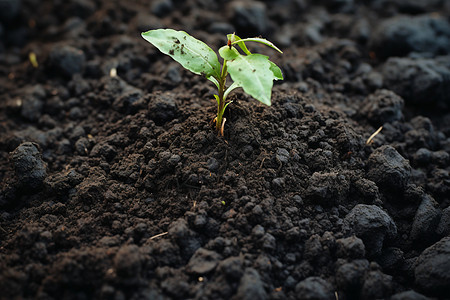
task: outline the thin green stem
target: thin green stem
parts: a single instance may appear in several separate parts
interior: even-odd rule
[[[226,85],[226,78],[228,73],[227,70],[227,60],[224,60],[224,63],[222,69],[221,76],[219,80],[219,91],[218,95],[219,99],[217,116],[216,123],[216,130],[220,133],[223,120],[223,116],[225,108],[225,97],[224,97]]]

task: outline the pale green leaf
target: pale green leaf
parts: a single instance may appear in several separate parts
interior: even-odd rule
[[[230,101],[224,105],[223,113],[225,111],[229,104],[230,104],[234,101]]]
[[[237,82],[233,82],[226,90],[224,93],[224,99],[226,99],[229,93],[236,88],[240,87],[239,86]]]
[[[161,51],[161,52],[170,56],[185,68],[196,74],[206,76],[207,78],[212,76],[220,79],[220,65],[216,53],[207,45],[201,41],[196,39],[183,31],[178,31],[171,29],[157,29],[145,32],[141,34],[143,38],[152,44]]]
[[[268,59],[268,57],[260,54],[253,54],[246,56],[242,55],[233,60],[228,62],[228,71],[234,82],[244,89],[244,91],[256,99],[267,105],[271,105],[271,92],[273,84],[273,80],[277,79],[271,70],[271,65]]]
[[[236,40],[236,41],[231,44],[233,44],[247,42],[256,42],[264,44],[276,50],[281,53],[283,53],[282,51],[271,42],[265,39],[261,38],[246,38],[244,39]]]
[[[268,62],[272,65],[270,65],[270,69],[272,72],[274,76],[275,80],[283,80],[283,75],[281,70],[276,64],[271,61]]]
[[[234,101],[230,101],[226,103],[221,111],[222,116],[223,115],[225,111],[229,104],[230,104]]]
[[[222,58],[226,60],[232,60],[241,54],[236,50],[236,48],[235,47],[231,47],[231,50],[230,47],[226,45],[227,46],[224,46],[219,49],[219,53]]]
[[[234,34],[228,34],[227,37],[228,41],[229,40],[233,39],[232,42],[233,43],[237,44],[242,50],[245,54],[250,55],[251,53],[246,46],[244,42],[241,42],[242,39],[236,35]]]
[[[214,83],[218,89],[220,89],[220,85],[218,80],[214,77],[210,76],[211,77],[207,77],[207,79]]]
[[[216,100],[218,105],[220,104],[220,99],[218,95],[214,94],[214,96]]]

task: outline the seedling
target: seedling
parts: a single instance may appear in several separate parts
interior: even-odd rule
[[[214,95],[218,106],[217,115],[215,119],[216,129],[223,137],[223,130],[226,119],[223,116],[227,107],[231,102],[226,100],[229,93],[236,88],[241,87],[245,92],[266,105],[271,105],[271,93],[273,84],[273,80],[283,80],[281,69],[265,55],[251,53],[246,46],[246,42],[257,42],[268,46],[282,53],[274,44],[267,40],[262,38],[250,38],[242,39],[233,33],[227,35],[227,44],[219,49],[219,53],[223,60],[223,64],[220,64],[216,53],[206,44],[183,31],[178,31],[171,29],[157,29],[145,32],[141,34],[143,38],[152,44],[163,53],[170,56],[188,70],[196,74],[204,76],[209,80],[215,84],[218,89],[218,93]],[[226,84],[228,73],[233,81],[227,88]],[[243,55],[237,50],[236,45],[242,50]]]

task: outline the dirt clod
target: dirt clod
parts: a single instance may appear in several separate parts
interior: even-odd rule
[[[345,217],[344,224],[347,229],[363,240],[366,250],[369,255],[374,255],[379,254],[383,246],[384,239],[393,239],[397,234],[397,228],[391,217],[379,207],[374,205],[357,204]]]
[[[45,163],[42,159],[42,155],[36,144],[29,142],[25,142],[18,146],[12,153],[12,159],[14,163],[15,174],[17,178],[17,184],[19,188],[24,190],[30,192],[34,191],[42,187],[44,179],[46,178],[46,167]]]

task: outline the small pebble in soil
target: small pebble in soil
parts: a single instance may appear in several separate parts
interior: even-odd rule
[[[214,172],[218,170],[219,166],[220,166],[218,161],[216,161],[218,160],[212,157],[210,157],[207,162],[207,164],[209,171]]]
[[[284,164],[288,163],[290,155],[288,150],[284,148],[278,148],[275,156],[278,161]]]
[[[371,30],[371,26],[367,19],[361,19],[357,20],[354,24],[353,28],[351,28],[351,34],[352,38],[362,44],[366,44],[367,40],[370,38]]]
[[[177,65],[173,65],[169,66],[166,76],[166,78],[170,80],[173,84],[178,84],[182,82],[182,78],[180,70],[180,67]]]
[[[383,273],[379,270],[373,270],[365,274],[364,279],[364,283],[361,290],[361,299],[386,299],[391,294],[392,286],[392,276],[387,275]]]
[[[359,291],[362,285],[363,281],[363,277],[365,273],[369,270],[369,262],[365,259],[359,259],[346,263],[338,267],[336,272],[337,286],[345,292],[350,293],[357,291]]]
[[[259,299],[263,300],[268,298],[267,292],[265,291],[263,281],[262,283],[261,277],[257,270],[250,268],[246,268],[242,277],[240,281],[238,289],[236,295],[236,299],[249,300]]]
[[[404,261],[404,255],[402,250],[398,248],[394,247],[390,247],[382,250],[382,252],[378,258],[377,259],[378,264],[381,266],[383,270],[388,272],[392,272],[400,268],[402,265]]]
[[[379,190],[377,185],[372,181],[364,178],[359,178],[354,182],[352,182],[351,190],[352,190],[354,194],[358,196],[361,200],[360,201],[365,203],[366,204],[377,204],[381,203]]]
[[[84,156],[88,155],[90,147],[90,143],[88,139],[84,137],[82,137],[76,141],[74,146],[77,153]]]
[[[265,231],[264,227],[258,224],[258,225],[255,226],[252,230],[252,236],[253,236],[257,239],[258,239],[264,236],[265,232]]]
[[[168,231],[169,235],[176,241],[180,248],[183,254],[189,257],[193,255],[200,247],[200,241],[196,236],[195,232],[190,229],[185,219],[180,218],[170,224]]]
[[[438,203],[429,195],[425,194],[423,197],[422,201],[417,210],[414,218],[410,235],[412,240],[416,241],[429,242],[436,238],[436,234],[435,232],[439,223],[441,216],[441,210]]]
[[[450,56],[439,57],[435,59],[419,58],[405,58],[393,57],[388,59],[381,68],[381,72],[383,76],[383,80],[385,87],[393,91],[404,99],[406,104],[411,104],[422,105],[428,107],[436,106],[440,108],[448,108],[449,102],[448,81],[450,77],[450,70],[449,66]]]
[[[160,239],[155,246],[156,257],[155,258],[159,264],[164,265],[170,266],[176,264],[180,262],[180,256],[179,258],[180,251],[179,247],[173,243],[165,239]]]
[[[366,117],[371,124],[375,126],[380,126],[387,122],[400,121],[403,117],[402,111],[404,104],[403,99],[391,91],[383,89],[384,90],[379,90],[372,94],[367,97],[362,104],[362,108],[360,111],[361,114]]]
[[[159,17],[163,17],[169,14],[173,9],[173,4],[171,0],[155,0],[157,1],[153,1],[153,3],[151,7],[151,10],[153,14]]]
[[[240,32],[242,37],[247,36],[252,36],[262,34],[267,30],[268,26],[267,22],[268,20],[266,14],[266,6],[264,3],[257,1],[233,1],[230,5],[230,10],[232,14],[232,24],[236,26],[236,29]]]
[[[94,167],[96,168],[91,168],[91,177],[85,177],[81,183],[76,186],[76,193],[77,199],[85,204],[94,203],[102,200],[105,196],[105,191],[107,188],[106,183],[106,179],[103,171],[98,167]],[[117,201],[114,205],[121,205]],[[117,209],[121,209],[119,206]]]
[[[419,16],[396,16],[380,22],[373,32],[370,42],[370,47],[373,48],[380,57],[399,56],[404,56],[411,52],[427,52],[432,54],[449,53],[450,45],[450,24],[442,17],[427,15]]]
[[[442,215],[440,221],[436,230],[437,234],[442,237],[442,236],[446,236],[450,234],[450,206],[449,206],[442,211]]]
[[[450,295],[450,284],[449,286],[450,278],[450,237],[445,237],[430,247],[424,250],[418,259],[415,269],[415,281],[418,286],[425,291],[436,296],[441,295]]]
[[[178,109],[172,95],[168,94],[164,94],[162,95],[157,95],[150,100],[148,107],[148,112],[150,119],[154,121],[157,125],[161,125],[165,123],[174,119],[178,113]]]
[[[409,180],[411,169],[409,162],[398,153],[396,149],[389,145],[385,145],[376,149],[370,156],[367,164],[368,166],[367,177],[378,185],[379,188],[393,191],[394,192],[403,192]]]
[[[92,157],[104,157],[107,161],[111,161],[117,154],[117,149],[113,146],[109,144],[106,142],[101,142],[94,145],[90,153],[88,154]]]
[[[395,294],[389,299],[393,300],[429,300],[430,298],[418,293],[418,292],[411,290],[407,291],[406,291]]]
[[[175,299],[180,299],[186,297],[186,296],[189,292],[189,284],[187,280],[186,276],[177,273],[175,276],[165,279],[161,284],[162,289],[170,295]],[[151,299],[155,299],[153,298],[148,298]],[[157,297],[160,298],[162,297]]]
[[[84,115],[85,115],[80,107],[74,107],[70,109],[68,113],[69,118],[73,120],[78,120],[84,117]]]
[[[68,86],[74,96],[79,96],[83,95],[87,93],[91,90],[91,88],[88,82],[89,81],[84,80],[82,76],[80,74],[76,74],[71,78],[73,79],[69,82]]]
[[[443,150],[439,150],[432,153],[432,161],[437,165],[444,168],[447,166],[450,160],[450,154],[447,152]]]
[[[320,258],[321,258],[322,255],[324,250],[320,242],[320,237],[316,234],[310,237],[306,242],[304,248],[304,255],[305,259],[311,262],[313,262]]]
[[[413,156],[413,158],[414,162],[421,166],[425,166],[426,165],[431,161],[431,157],[432,153],[429,149],[425,148],[419,148]]]
[[[348,179],[344,175],[337,172],[314,172],[310,178],[308,187],[306,192],[306,196],[316,203],[326,206],[335,205],[340,204],[347,196],[349,192],[350,187],[350,183]]]
[[[324,300],[328,300],[335,299],[334,290],[331,284],[325,280],[319,277],[309,277],[298,283],[295,287],[295,292],[299,300],[300,299],[309,299]]]
[[[136,113],[140,109],[144,109],[146,105],[146,102],[143,97],[144,94],[142,90],[132,87],[128,87],[113,103],[113,108],[120,112],[127,114],[132,114]]]
[[[357,236],[363,240],[367,253],[371,256],[380,254],[384,241],[388,239],[393,239],[397,234],[397,229],[396,225],[390,216],[379,207],[374,205],[358,204],[348,213],[344,220],[344,226],[346,230],[352,232]]]
[[[429,118],[425,117],[419,115],[410,120],[410,122],[413,128],[406,132],[405,137],[406,142],[409,147],[420,148],[422,147],[430,149],[434,149],[438,147],[439,143],[439,133],[435,130],[432,122]]]
[[[83,51],[74,47],[66,45],[62,46],[58,45],[53,47],[50,53],[49,57],[51,65],[63,75],[69,77],[77,73],[81,73],[83,71],[85,63],[85,55]]]
[[[345,258],[353,258],[351,259],[363,258],[365,255],[365,247],[363,241],[359,238],[355,236],[351,236],[349,237],[336,240],[337,245],[337,249],[336,254],[338,257]]]
[[[221,259],[221,256],[217,252],[209,250],[203,248],[199,248],[194,254],[189,261],[186,267],[188,272],[197,275],[204,275],[213,271],[216,267]]]
[[[71,169],[71,170],[54,174],[46,178],[45,183],[48,190],[57,195],[62,195],[70,189],[82,182],[83,176],[75,171],[76,170]]]
[[[276,240],[274,236],[269,233],[267,233],[263,236],[262,241],[262,247],[265,251],[270,252],[272,252],[276,250]]]
[[[40,99],[34,95],[27,95],[21,99],[22,101],[21,112],[21,116],[27,120],[34,122],[38,120],[41,116],[42,110],[44,106],[44,102]]]
[[[226,258],[219,263],[217,269],[218,267],[219,272],[224,273],[227,277],[228,278],[232,280],[239,280],[243,274],[244,270],[243,269],[243,257],[241,256],[234,256]]]
[[[272,180],[272,188],[276,191],[282,191],[285,186],[285,179],[281,177],[277,177]]]
[[[369,88],[373,90],[380,89],[383,85],[383,77],[381,73],[374,71],[372,71],[364,75],[364,82]]]
[[[139,276],[142,266],[142,256],[140,252],[139,253],[139,248],[135,245],[125,245],[120,248],[116,254],[114,260],[114,265],[117,275],[123,277],[129,278]]]
[[[18,182],[17,181],[18,186],[22,188],[26,191],[33,191],[41,188],[44,180],[46,177],[46,164],[42,159],[42,155],[37,145],[33,143],[29,142],[25,142],[18,146],[12,153],[12,159],[14,166],[15,172]]]

